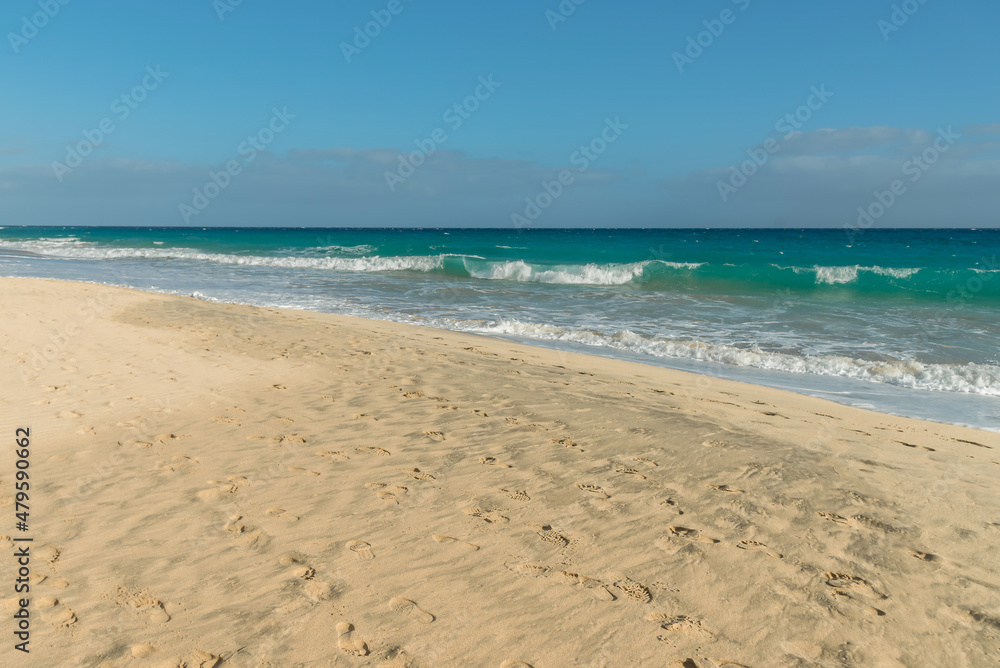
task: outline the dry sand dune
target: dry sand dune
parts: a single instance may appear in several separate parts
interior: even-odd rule
[[[0,663],[6,666],[288,667],[293,666],[459,666],[556,668],[565,666],[802,667],[1000,666],[1000,435],[862,411],[781,391],[437,330],[313,313],[225,305],[93,285],[6,278],[0,284],[2,371],[1,541],[14,547],[14,429],[31,428],[31,654],[14,651],[15,560],[4,557]]]

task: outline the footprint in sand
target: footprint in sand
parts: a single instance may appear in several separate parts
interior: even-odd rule
[[[268,516],[273,517],[279,517],[284,520],[292,522],[297,521],[299,517],[288,513],[285,509],[279,508],[269,508],[265,511]]]
[[[780,553],[769,551],[767,545],[753,540],[740,540],[736,547],[743,550],[750,551],[766,551],[768,555],[779,559],[784,557]]]
[[[666,613],[651,613],[646,619],[653,622],[659,623],[662,629],[674,633],[680,633],[694,639],[707,639],[713,637],[712,633],[706,629],[702,621],[685,615],[673,615]],[[670,642],[670,638],[666,636],[657,636],[661,641]]]
[[[222,528],[231,536],[248,547],[263,547],[269,542],[270,537],[257,528],[246,525],[243,521],[243,517],[239,515],[232,515]]]
[[[522,501],[529,501],[530,499],[529,495],[523,490],[516,490],[512,491],[500,488],[494,488],[494,491],[501,493],[513,500]]]
[[[533,668],[531,665],[525,662],[518,660],[508,659],[510,660],[506,660],[502,663],[500,668]]]
[[[937,555],[920,551],[914,551],[909,552],[910,555],[915,558],[924,561],[934,561],[938,560]]]
[[[304,588],[304,592],[307,597],[313,601],[318,603],[330,599],[334,593],[333,586],[326,582],[309,579]]]
[[[383,448],[379,447],[360,447],[355,449],[357,452],[370,454],[378,456],[390,456],[391,452]]]
[[[433,622],[435,619],[434,615],[430,614],[419,607],[413,600],[401,597],[394,597],[389,602],[389,608],[394,611],[413,617],[419,622],[427,624]]]
[[[647,478],[643,475],[636,469],[620,465],[615,468],[616,473],[631,475],[641,479],[645,479]]]
[[[626,597],[632,600],[642,603],[649,603],[652,598],[651,593],[648,588],[624,576],[614,582],[614,586],[623,592]]]
[[[161,471],[187,473],[191,473],[199,462],[198,459],[182,455],[175,455],[169,460],[158,460],[157,465],[157,470]]]
[[[398,504],[398,497],[408,492],[408,488],[400,486],[377,482],[365,483],[365,487],[376,491],[376,496],[381,500],[391,504]]]
[[[571,449],[578,449],[579,452],[583,452],[583,450],[579,449],[579,445],[570,438],[564,438],[560,439],[549,439],[551,443],[558,444]]]
[[[360,560],[370,560],[375,558],[375,557],[370,544],[364,541],[356,540],[347,542],[346,547],[355,553]]]
[[[872,585],[862,578],[848,574],[833,572],[825,572],[821,576],[826,579],[826,584],[840,594],[845,590],[855,589],[859,590],[868,595],[881,600],[889,597],[877,591]],[[876,611],[880,614],[885,614],[880,611]]]
[[[832,587],[838,588],[843,587],[866,586],[867,582],[861,578],[847,574],[832,572],[824,572],[823,577],[827,579],[827,584]]]
[[[603,498],[608,498],[609,496],[602,488],[596,485],[584,483],[576,483],[575,486],[579,489],[586,492],[594,494]]]
[[[145,659],[155,653],[156,649],[152,645],[144,644],[136,645],[131,647],[131,655],[137,659]]]
[[[401,471],[409,476],[415,480],[422,481],[431,481],[436,479],[433,475],[421,471],[417,467],[412,469],[402,469]]]
[[[75,613],[72,609],[60,605],[54,609],[51,613],[44,615],[44,619],[58,628],[67,628],[76,624],[78,619]]]
[[[442,431],[427,430],[422,433],[427,436],[436,441],[440,442],[445,440],[445,436]]]
[[[339,451],[319,451],[315,453],[316,455],[328,458],[332,461],[336,462],[340,461],[349,460],[350,458],[345,452]]]
[[[35,602],[37,607],[42,611],[43,617],[46,621],[57,627],[68,627],[74,625],[78,620],[74,611],[60,604],[59,600],[54,597],[39,597]]]
[[[615,596],[607,587],[604,583],[597,579],[566,571],[562,571],[553,575],[553,579],[564,584],[589,590],[600,600],[608,602],[616,600]]]
[[[166,611],[162,602],[154,598],[147,592],[143,590],[131,590],[119,586],[115,598],[116,605],[130,608],[153,623],[166,623],[172,618]]]
[[[461,543],[467,547],[475,551],[480,549],[479,546],[472,543],[465,542],[453,537],[439,534],[433,534],[432,537],[436,542],[443,543]]]
[[[313,471],[300,467],[288,466],[287,470],[291,472],[303,472],[311,475],[318,476],[322,474],[320,472]]]
[[[849,525],[850,523],[848,519],[844,517],[834,513],[824,512],[815,512],[820,517],[839,524],[844,525]]]
[[[542,529],[544,530],[537,532],[542,541],[561,547],[565,547],[569,545],[570,541],[566,536],[549,528]]]
[[[659,465],[655,461],[645,458],[639,457],[635,457],[631,460],[640,463],[650,468],[656,467]]]
[[[485,510],[478,507],[464,510],[465,513],[473,517],[482,519],[490,524],[503,524],[508,522],[509,518],[500,514],[497,510]]]
[[[354,638],[355,629],[353,624],[345,621],[337,624],[336,629],[338,637],[338,648],[345,653],[355,656],[366,656],[369,652],[367,645],[359,638]]]
[[[701,531],[680,526],[668,526],[667,528],[671,535],[693,541],[713,543],[718,543],[719,541],[711,538],[702,533]]]
[[[706,484],[706,487],[718,491],[730,493],[743,493],[743,490],[737,489],[729,486],[725,484]]]
[[[32,555],[35,559],[51,563],[55,563],[59,558],[61,554],[61,548],[49,544],[33,549]]]
[[[658,500],[658,505],[669,509],[676,513],[679,516],[684,514],[684,511],[679,508],[678,503],[674,499],[670,498],[662,499]]]
[[[492,466],[499,466],[503,468],[513,468],[508,464],[502,463],[494,457],[488,456],[484,456],[479,458],[480,463],[485,465]]]
[[[550,570],[548,567],[539,565],[525,563],[525,564],[505,565],[508,569],[517,574],[529,577],[542,577],[548,574]]]

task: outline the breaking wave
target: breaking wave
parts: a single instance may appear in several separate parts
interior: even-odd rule
[[[966,393],[1000,397],[1000,366],[973,363],[961,364],[935,364],[901,360],[873,361],[833,355],[801,356],[787,353],[766,351],[755,347],[740,347],[689,340],[677,340],[654,338],[626,330],[608,334],[586,329],[571,329],[552,325],[506,319],[461,326],[465,330],[488,334],[513,336],[531,339],[573,343],[665,358],[703,361],[732,366],[787,372],[842,377],[915,389]]]

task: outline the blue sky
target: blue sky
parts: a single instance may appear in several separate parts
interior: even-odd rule
[[[875,226],[1000,226],[1000,42],[996,38],[1000,6],[987,0],[963,2],[960,12],[942,0],[895,2],[848,0],[838,3],[732,0],[691,3],[618,3],[565,0],[448,3],[430,0],[265,3],[258,0],[179,0],[170,3],[130,0],[8,0],[0,12],[0,68],[5,94],[0,110],[0,224],[432,226],[752,226],[835,227],[859,223],[859,206]],[[374,16],[387,23],[346,57],[344,49]],[[896,180],[903,184],[879,216],[879,193],[891,193]],[[145,83],[125,118],[121,99]],[[777,121],[798,111],[792,134]],[[277,109],[279,133],[266,132]],[[231,160],[237,164],[228,178],[219,175]],[[589,158],[576,152],[595,141]],[[913,170],[912,158],[924,154],[923,165]],[[243,143],[257,136],[259,151]]]

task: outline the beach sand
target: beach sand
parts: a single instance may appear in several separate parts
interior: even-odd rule
[[[88,284],[5,278],[0,283],[2,371],[1,541],[7,556],[0,561],[0,664],[7,666],[289,667],[294,666],[503,666],[864,667],[1000,666],[1000,435],[859,410],[778,390],[434,329],[316,313],[229,305]],[[14,650],[18,602],[13,538],[31,537],[29,655]],[[30,528],[15,529],[15,429],[30,428]]]

